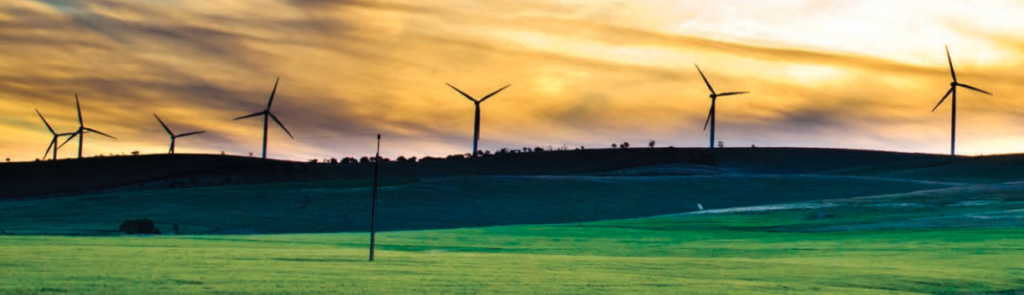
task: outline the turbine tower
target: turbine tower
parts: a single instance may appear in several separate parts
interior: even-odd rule
[[[86,131],[102,135],[112,139],[117,139],[114,137],[97,130],[87,127],[85,127],[83,122],[81,108],[79,100],[77,93],[75,94],[78,117],[80,126],[79,126],[78,130],[71,134],[71,137],[66,140],[61,146],[72,140],[77,136],[79,138],[78,155],[78,159],[82,159],[82,154],[84,142],[84,135]]]
[[[47,148],[47,149],[42,158],[45,160],[46,156],[50,154],[50,149],[53,148],[53,155],[52,153],[53,160],[57,160],[58,146],[58,141],[59,137],[71,135],[75,133],[56,133],[55,131],[39,111],[37,109],[35,110],[46,126],[53,137],[50,143]]]
[[[709,122],[711,127],[710,134],[710,143],[709,147],[714,149],[715,137],[715,113],[716,103],[717,97],[736,95],[750,93],[746,91],[734,92],[716,93],[699,67],[695,63],[695,66],[700,74],[707,87],[710,92],[709,98],[710,96],[712,103],[703,130],[707,130]]]
[[[957,87],[962,87],[992,96],[992,94],[984,90],[965,84],[959,83],[956,77],[950,54],[947,45],[946,47],[947,59],[949,63],[951,75],[953,80],[950,84],[950,88],[947,92],[933,109],[933,113],[944,101],[948,97],[952,94],[951,107],[952,108],[951,115],[951,156],[955,156],[955,141],[956,119],[956,111]]]
[[[182,134],[177,135],[173,133],[161,119],[155,114],[154,116],[162,126],[171,138],[170,146],[169,150],[169,154],[175,154],[175,146],[176,138],[204,133],[206,131],[200,131],[190,132]]]
[[[450,87],[474,103],[475,107],[474,133],[473,144],[473,157],[478,156],[478,147],[480,128],[480,106],[484,101],[505,89],[511,86],[511,84],[505,86],[489,94],[478,100],[469,95],[455,87],[450,84],[445,83]]]
[[[242,119],[256,116],[263,115],[264,119],[263,137],[262,156],[263,159],[266,159],[267,144],[268,132],[268,127],[269,119],[273,119],[289,136],[290,138],[295,139],[292,135],[288,130],[279,120],[275,115],[270,112],[278,84],[280,78],[278,77],[269,98],[266,109],[252,114],[235,118],[234,120],[238,120]]]

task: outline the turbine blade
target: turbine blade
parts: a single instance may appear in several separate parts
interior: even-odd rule
[[[174,136],[173,132],[169,129],[165,123],[155,114],[153,114],[154,116],[162,126],[169,135]]]
[[[509,84],[487,95],[481,99],[480,100],[481,104],[483,102],[492,96],[511,86],[511,84]]]
[[[262,111],[248,115],[235,118],[234,119],[234,120],[238,120],[247,118],[254,117],[259,115],[263,115],[268,112],[265,111]]]
[[[989,96],[994,95],[991,93],[986,91],[966,84],[959,84],[959,83],[956,85],[960,86],[976,91],[986,94],[991,95]]]
[[[266,110],[270,110],[275,96],[277,87],[280,79],[280,77],[277,77],[277,79],[273,88],[271,95],[270,95]]]
[[[446,85],[447,85],[461,94],[468,99],[474,102],[475,103],[477,103],[477,100],[472,97],[454,86],[453,86],[450,84],[446,83]]]
[[[191,132],[178,135],[174,136],[177,137],[182,137],[199,134],[204,133],[206,132],[204,131],[198,131],[194,132]]]
[[[49,154],[50,156],[50,150],[56,146],[57,137],[55,136],[48,146],[46,150],[46,151],[41,159],[46,159]]]
[[[714,94],[715,92],[707,79],[698,66],[695,63],[695,66],[700,74],[702,78],[706,84],[710,92]]]
[[[946,98],[950,96],[955,89],[956,88],[951,87],[938,103],[933,109],[932,112],[934,112],[937,108],[937,107],[943,103]]]
[[[94,129],[90,128],[82,128],[85,130],[105,136],[112,139],[117,139],[114,137],[109,135]]]
[[[294,138],[287,128],[282,124],[276,116],[271,113],[268,112],[269,116],[287,133],[290,137],[294,139]]]
[[[717,95],[718,97],[734,95],[746,94],[750,92],[744,91],[740,92],[730,92],[722,93]]]
[[[79,99],[77,93],[75,95],[76,100],[76,104],[79,122],[80,123],[80,127],[84,126]]]
[[[44,123],[48,129],[52,134],[56,135],[56,133],[54,130],[43,116],[38,110],[37,108],[36,110],[35,110]]]
[[[709,124],[712,114],[714,110],[712,107],[709,111],[705,124],[703,129],[705,132]]]
[[[953,81],[953,82],[957,82],[957,78],[956,77],[954,68],[951,60],[951,56],[948,47],[948,45],[946,45],[945,48],[947,54],[947,58],[949,63],[951,73]]]
[[[71,136],[64,142],[57,147],[59,148],[66,144],[72,140],[77,136],[79,136],[82,131],[80,128],[79,130],[71,134]]]

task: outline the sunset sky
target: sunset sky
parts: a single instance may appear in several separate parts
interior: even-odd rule
[[[958,97],[957,154],[1024,153],[1024,33],[1024,1],[797,1],[654,1],[490,0],[486,1],[334,0],[159,1],[147,0],[1,0],[0,15],[0,157],[25,162],[42,157],[51,136],[32,109],[39,109],[60,133],[77,129],[74,94],[81,97],[85,124],[119,138],[85,137],[85,154],[166,153],[169,139],[152,115],[156,113],[177,133],[206,129],[204,134],[177,140],[178,153],[260,154],[262,120],[231,120],[263,109],[276,77],[282,77],[272,110],[296,137],[291,139],[275,125],[271,130],[268,157],[293,160],[372,155],[375,134],[384,133],[383,156],[439,156],[469,152],[472,146],[473,104],[445,85],[446,81],[479,98],[509,83],[509,88],[482,104],[481,150],[528,146],[604,148],[626,140],[637,148],[654,139],[658,146],[706,147],[709,133],[701,131],[710,105],[709,95],[693,64],[699,64],[717,91],[752,91],[748,94],[718,99],[716,139],[730,146],[847,148],[932,153],[949,153],[950,102],[931,112],[951,82],[943,46],[948,44],[960,81],[995,93],[994,97],[961,90]],[[78,140],[61,149],[60,158],[75,156]]]

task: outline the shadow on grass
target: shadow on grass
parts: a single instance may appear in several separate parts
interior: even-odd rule
[[[188,285],[202,285],[203,283],[204,282],[192,280],[185,280],[171,279],[170,281],[177,284]]]
[[[292,257],[274,257],[268,259],[272,260],[279,261],[307,262],[366,262],[366,259],[344,258],[308,258],[302,257],[304,258]]]

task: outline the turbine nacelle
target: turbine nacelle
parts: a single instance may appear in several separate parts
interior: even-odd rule
[[[271,107],[275,96],[280,78],[279,76],[276,80],[267,104],[266,109],[252,114],[234,118],[234,120],[238,120],[262,115],[264,118],[263,151],[262,158],[266,160],[267,141],[268,125],[270,120],[273,120],[290,138],[294,139],[291,133],[271,111]]]
[[[935,106],[932,110],[933,113],[948,97],[952,97],[951,122],[951,131],[950,152],[951,156],[955,156],[956,113],[956,108],[957,88],[962,87],[974,91],[986,94],[991,96],[992,93],[967,84],[958,83],[957,78],[948,47],[947,45],[945,48],[947,55],[947,59],[952,80],[949,85],[950,87],[945,94]]]
[[[476,99],[452,85],[449,83],[445,84],[459,93],[467,99],[473,102],[475,106],[474,132],[473,145],[473,151],[472,155],[475,157],[477,155],[478,147],[479,135],[480,127],[480,105],[489,98],[493,96],[507,88],[511,86],[511,84],[505,86],[487,95],[480,99]]]
[[[200,131],[190,132],[182,134],[177,134],[173,133],[165,123],[155,114],[153,114],[169,136],[170,136],[171,140],[169,151],[170,154],[174,154],[175,148],[175,144],[176,138],[189,136],[198,134],[205,133],[205,131]]]
[[[737,95],[750,93],[746,91],[731,92],[717,93],[713,88],[708,80],[701,70],[698,65],[695,64],[695,66],[706,85],[710,93],[709,96],[712,100],[712,104],[709,110],[707,119],[706,119],[703,130],[706,131],[709,125],[711,126],[710,139],[710,145],[712,149],[714,146],[714,127],[715,109],[715,105],[717,97]]]
[[[78,115],[79,127],[65,142],[60,145],[61,146],[72,140],[77,136],[79,140],[78,151],[78,158],[81,159],[84,142],[84,134],[89,133],[93,133],[101,135],[116,140],[116,138],[112,136],[97,130],[85,126],[83,121],[81,107],[79,99],[77,93],[75,94],[76,106]]]

